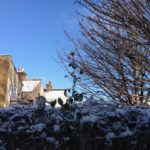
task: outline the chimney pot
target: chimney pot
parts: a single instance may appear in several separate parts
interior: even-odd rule
[[[24,68],[20,67],[19,67],[17,71],[19,79],[21,80],[19,81],[24,81],[25,80],[27,75],[24,70]]]
[[[52,85],[50,81],[48,81],[46,85],[46,92],[48,92],[52,90]]]

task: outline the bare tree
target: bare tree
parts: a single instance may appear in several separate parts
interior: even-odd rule
[[[76,62],[79,68],[85,72],[81,76],[81,83],[83,87],[95,93],[95,94],[107,99],[121,102],[126,105],[145,104],[150,100],[150,43],[150,8],[149,1],[143,0],[107,0],[103,1],[99,0],[79,0],[76,2],[86,9],[86,14],[80,14],[80,18],[79,22],[81,30],[81,34],[80,38],[73,39],[70,37],[74,45],[76,55],[75,56]]]

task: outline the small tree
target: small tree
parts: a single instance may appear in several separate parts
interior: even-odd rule
[[[79,74],[77,73],[82,74],[82,71],[78,66],[75,61],[75,52],[73,51],[72,50],[68,56],[68,60],[69,62],[68,66],[69,68],[67,69],[68,73],[69,74],[64,77],[68,77],[71,78],[72,82],[72,87],[70,89],[66,89],[64,93],[64,95],[68,97],[66,103],[63,103],[63,102],[60,97],[58,100],[58,102],[62,107],[62,109],[64,113],[63,116],[66,117],[71,118],[69,119],[74,119],[75,115],[75,112],[77,107],[77,103],[78,103],[82,102],[83,98],[83,93],[79,93],[76,88],[77,84],[80,79],[81,78],[77,75]]]

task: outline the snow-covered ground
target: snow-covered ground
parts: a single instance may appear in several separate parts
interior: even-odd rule
[[[68,119],[64,119],[63,114],[60,109],[53,109],[47,105],[43,113],[38,114],[34,106],[25,106],[21,105],[13,106],[0,110],[0,149],[19,149],[17,150],[37,149],[41,150],[42,149],[67,149],[71,150],[78,149],[96,150],[108,148],[112,149],[118,144],[118,149],[122,149],[123,147],[127,149],[137,149],[140,145],[142,149],[150,149],[149,139],[150,141],[150,108],[145,106],[141,107],[132,106],[124,107],[117,107],[116,105],[108,104],[106,105],[97,103],[92,105],[80,105],[76,110],[73,118]]]

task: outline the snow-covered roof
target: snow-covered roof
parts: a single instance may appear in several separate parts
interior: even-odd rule
[[[48,92],[45,92],[45,98],[48,100],[54,100],[59,98],[59,97],[63,99],[63,100],[66,99],[65,95],[64,94],[64,90],[57,89],[59,90],[56,89],[54,90],[52,90]]]
[[[25,80],[27,81],[22,81],[23,85],[22,90],[22,92],[32,92],[35,88],[40,82],[40,80]]]
[[[44,93],[46,100],[50,102],[54,100],[58,100],[58,98],[61,98],[65,104],[67,98],[64,94],[64,89],[61,90],[61,89],[56,90],[58,89],[54,89],[48,92],[44,92]],[[59,106],[58,101],[55,106],[56,107],[60,107],[60,104]]]

